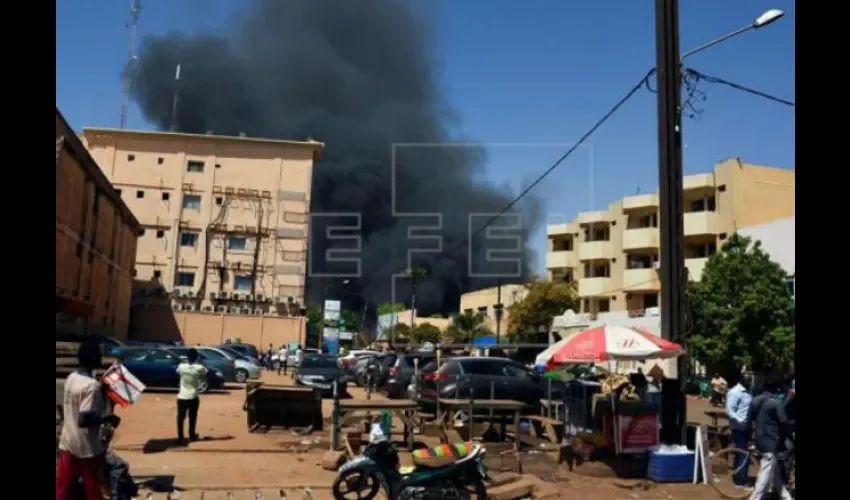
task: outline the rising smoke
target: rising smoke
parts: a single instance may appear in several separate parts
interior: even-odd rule
[[[391,145],[395,143],[442,143],[460,140],[450,129],[456,126],[455,115],[445,101],[439,85],[432,32],[426,11],[431,3],[390,0],[240,0],[241,10],[221,33],[194,35],[175,33],[145,39],[142,44],[134,95],[145,117],[165,130],[171,125],[175,66],[181,65],[180,105],[175,122],[180,131],[234,135],[242,131],[251,136],[302,140],[311,137],[326,143],[326,149],[314,172],[312,213],[341,212],[362,214],[362,277],[347,288],[374,305],[391,300],[393,275],[408,267],[407,250],[434,248],[432,243],[408,239],[410,225],[435,224],[433,219],[392,215]],[[518,280],[510,266],[486,263],[486,249],[498,248],[498,241],[476,239],[471,249],[466,245],[470,213],[498,213],[514,196],[511,190],[475,181],[486,161],[483,149],[475,147],[405,147],[396,150],[395,213],[442,213],[442,232],[442,253],[417,254],[415,265],[428,269],[428,277],[417,287],[416,302],[422,313],[457,311],[460,293],[496,283],[496,278],[471,278],[474,273],[505,273],[504,283]],[[540,222],[540,203],[529,197],[515,207],[522,215],[522,239],[522,276],[528,276],[533,259],[525,241]],[[328,243],[313,229],[310,256],[314,271],[334,272],[322,259]],[[397,301],[409,300],[409,284],[399,279],[395,292]],[[321,297],[324,287],[312,278],[309,284],[311,298]],[[488,217],[476,217],[474,224],[478,228]],[[468,269],[472,253],[473,273]]]

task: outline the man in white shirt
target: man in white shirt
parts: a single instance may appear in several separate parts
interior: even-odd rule
[[[278,375],[280,375],[282,370],[284,375],[288,374],[287,373],[288,361],[289,352],[287,346],[284,344],[278,352],[279,365],[278,366]]]
[[[207,377],[207,368],[198,362],[199,355],[196,349],[192,348],[188,350],[186,357],[187,361],[181,362],[176,370],[180,377],[179,391],[177,397],[177,416],[178,444],[185,445],[186,441],[184,437],[184,423],[188,413],[189,423],[189,439],[196,442],[199,438],[196,430],[197,418],[199,406],[198,388],[202,377]]]
[[[77,353],[79,365],[78,370],[66,377],[63,408],[64,420],[59,445],[57,460],[56,485],[56,499],[63,500],[74,498],[78,477],[82,478],[85,500],[99,500],[112,498],[106,479],[105,445],[100,436],[100,428],[104,423],[117,427],[121,420],[115,415],[106,415],[106,403],[101,384],[93,377],[93,370],[103,367],[99,343],[92,341],[87,341],[81,345]]]
[[[295,366],[296,366],[300,367],[302,359],[303,359],[303,351],[300,345],[298,345],[297,347],[296,345],[295,358]],[[295,375],[295,370],[293,369],[292,374],[293,379]]]

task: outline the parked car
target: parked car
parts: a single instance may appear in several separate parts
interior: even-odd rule
[[[319,388],[325,396],[333,396],[333,384],[335,380],[338,385],[338,390],[340,395],[345,394],[347,390],[347,384],[344,371],[338,357],[332,355],[320,354],[305,355],[301,363],[296,372],[295,379],[297,385],[309,387]]]
[[[367,370],[369,366],[373,364],[375,359],[380,354],[376,352],[372,355],[365,355],[356,359],[351,367],[346,370],[348,374],[352,376],[355,382],[358,387],[365,387],[367,384]]]
[[[384,387],[389,377],[389,370],[395,363],[399,355],[391,351],[390,353],[382,353],[372,359],[372,361],[367,368],[367,370],[371,370],[372,384],[373,389],[377,390]]]
[[[224,348],[228,348],[236,351],[243,355],[255,360],[259,360],[259,349],[255,346],[251,344],[243,343],[226,343],[219,346],[219,347]]]
[[[221,350],[228,354],[235,359],[240,359],[257,366],[260,369],[260,364],[259,360],[244,354],[236,350],[223,345],[217,348]]]
[[[524,402],[526,412],[539,414],[542,399],[547,398],[548,383],[527,367],[511,360],[502,358],[459,357],[449,359],[436,370],[423,370],[418,377],[416,398],[421,408],[427,412],[434,412],[437,398],[468,398],[470,394],[476,399],[514,400]],[[552,399],[563,399],[566,389],[565,383],[558,381],[552,381]]]
[[[100,345],[103,355],[108,356],[119,357],[121,349],[127,346],[124,342],[114,338],[98,334],[80,334],[74,333],[56,332],[56,340],[60,342],[81,343],[92,340],[96,341]]]
[[[202,346],[196,348],[208,358],[214,358],[221,355],[231,360],[234,364],[234,377],[236,382],[243,383],[250,379],[258,379],[261,375],[261,369],[259,365],[247,360],[242,356],[237,353],[232,353],[222,348]]]
[[[388,398],[400,398],[405,396],[412,381],[417,364],[420,369],[432,361],[436,361],[436,354],[432,351],[416,351],[409,353],[405,353],[398,355],[394,364],[389,367],[385,387]]]
[[[194,347],[198,353],[201,362],[209,369],[213,369],[221,372],[225,382],[236,382],[236,367],[235,362],[224,354],[217,351],[210,352],[206,348],[200,347]],[[182,358],[185,358],[190,347],[173,347],[164,349]]]
[[[355,378],[356,374],[355,366],[359,360],[373,357],[380,353],[376,351],[370,350],[353,350],[348,352],[345,356],[339,357],[347,374],[354,378]]]
[[[177,366],[180,362],[180,358],[172,352],[162,349],[129,349],[123,354],[122,365],[148,387],[158,388],[162,387],[173,388],[179,387],[180,378],[176,371]],[[219,370],[209,367],[206,378],[202,379],[197,391],[202,393],[208,390],[222,388],[225,381],[223,374]]]

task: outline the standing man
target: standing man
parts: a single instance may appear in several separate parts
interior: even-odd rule
[[[272,370],[273,368],[272,357],[274,351],[273,344],[270,343],[267,351],[266,352],[266,366],[265,366],[267,370]]]
[[[752,385],[752,378],[744,373],[737,384],[727,393],[726,412],[730,422],[731,439],[735,447],[741,450],[747,450],[749,442],[748,436],[749,412],[752,396],[750,392]],[[733,480],[738,488],[747,488],[748,470],[743,465],[746,459],[743,454],[736,454],[734,466],[736,470]]]
[[[763,392],[752,401],[750,412],[750,416],[755,428],[755,447],[762,455],[759,474],[750,500],[762,500],[768,493],[772,484],[783,500],[792,500],[792,496],[785,486],[785,476],[780,456],[787,450],[786,441],[790,435],[789,423],[786,416],[784,403],[779,399],[782,394],[780,383],[773,379],[769,379],[765,384]]]
[[[723,399],[725,395],[728,385],[727,381],[718,373],[715,374],[710,383],[712,392],[710,400],[711,404],[719,406],[723,403]]]
[[[300,367],[303,357],[303,351],[300,345],[296,345],[295,358],[295,365],[296,367]],[[293,379],[295,376],[296,371],[293,367],[292,374]]]
[[[85,500],[103,500],[112,498],[106,475],[105,446],[100,437],[100,427],[105,423],[115,427],[119,426],[120,420],[116,415],[106,415],[106,402],[104,396],[104,389],[94,377],[93,371],[102,367],[100,345],[93,341],[87,341],[78,348],[78,369],[66,378],[64,392],[64,421],[59,444],[56,479],[56,500],[67,500],[76,497],[75,492],[78,477],[82,478]]]
[[[189,439],[196,442],[199,438],[196,427],[199,405],[198,387],[202,378],[207,376],[207,368],[198,362],[198,351],[192,347],[186,354],[187,361],[181,362],[176,369],[181,379],[177,399],[177,424],[178,444],[182,446],[187,444],[184,435],[184,423],[188,413],[189,423]]]
[[[283,344],[278,352],[279,363],[278,370],[278,375],[281,375],[281,368],[284,376],[287,374],[289,352],[286,344]]]

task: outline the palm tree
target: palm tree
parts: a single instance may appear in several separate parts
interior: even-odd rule
[[[450,341],[458,343],[471,343],[474,338],[488,335],[490,332],[486,325],[486,316],[479,312],[466,311],[452,316],[452,323],[447,329],[446,334]]]

